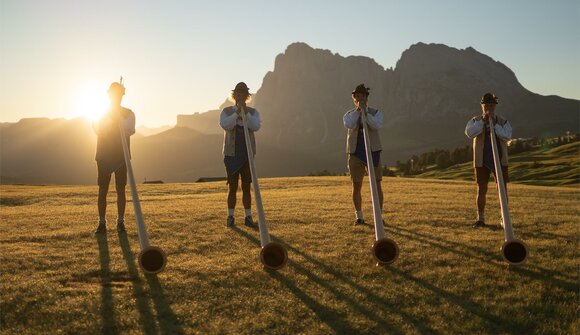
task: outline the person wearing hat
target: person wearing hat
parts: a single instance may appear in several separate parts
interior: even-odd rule
[[[482,96],[481,103],[482,114],[469,120],[465,129],[465,133],[469,139],[473,139],[473,162],[475,177],[477,184],[477,195],[476,200],[478,212],[476,221],[473,227],[485,227],[485,221],[484,213],[486,202],[486,196],[490,174],[495,172],[494,161],[491,143],[489,121],[491,118],[494,129],[498,146],[498,153],[500,158],[504,182],[507,191],[508,173],[508,160],[507,141],[511,140],[512,132],[512,128],[509,122],[495,113],[495,109],[499,99],[492,93],[486,93]]]
[[[350,173],[352,184],[352,198],[354,205],[356,218],[355,225],[360,225],[365,223],[362,211],[362,198],[361,191],[364,177],[367,167],[367,161],[363,131],[360,114],[366,112],[366,119],[368,127],[373,164],[377,169],[375,174],[381,211],[383,207],[383,194],[381,185],[382,175],[379,168],[380,160],[380,156],[382,148],[379,134],[379,130],[383,124],[383,116],[382,112],[374,108],[368,107],[368,98],[370,89],[363,84],[359,84],[352,93],[352,97],[355,108],[348,111],[344,114],[343,119],[344,126],[347,128],[347,142],[348,168]]]
[[[96,159],[98,176],[97,180],[99,188],[98,195],[98,204],[99,222],[96,233],[106,233],[106,218],[107,196],[111,179],[113,172],[115,175],[115,184],[117,196],[117,229],[120,233],[125,231],[124,218],[126,200],[125,189],[127,181],[127,170],[125,162],[121,138],[120,123],[125,134],[127,143],[130,150],[130,136],[135,133],[135,115],[131,110],[121,106],[121,102],[125,92],[125,87],[119,82],[113,82],[108,89],[108,93],[110,105],[105,115],[97,122],[93,125],[97,138]]]
[[[235,101],[235,105],[224,108],[220,115],[220,126],[225,130],[224,137],[223,154],[227,177],[227,183],[229,187],[227,199],[227,213],[226,227],[233,227],[235,222],[234,216],[239,179],[241,176],[242,194],[242,201],[245,211],[245,225],[251,227],[255,227],[252,217],[251,208],[251,195],[250,191],[252,179],[250,170],[245,137],[243,123],[241,113],[243,108],[245,112],[250,141],[255,156],[256,150],[256,145],[254,132],[259,130],[261,125],[260,114],[253,108],[246,106],[250,99],[251,95],[249,89],[245,83],[239,82],[235,87],[231,94],[230,100]]]

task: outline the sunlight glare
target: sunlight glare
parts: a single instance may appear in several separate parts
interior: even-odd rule
[[[99,119],[106,111],[109,102],[108,97],[106,92],[107,86],[94,82],[86,85],[75,95],[75,112],[77,115],[85,117],[90,120],[95,121]]]

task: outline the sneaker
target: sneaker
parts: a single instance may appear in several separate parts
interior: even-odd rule
[[[120,232],[126,232],[125,225],[124,226],[124,221],[118,221],[117,224],[117,231]]]
[[[475,222],[473,226],[473,228],[477,228],[484,227],[486,226],[484,222],[480,220],[479,220]]]
[[[227,218],[226,227],[232,227],[234,226],[234,222],[235,222],[234,216],[228,216]]]
[[[98,227],[95,232],[95,234],[105,234],[106,232],[106,224],[99,223]]]
[[[245,226],[251,227],[254,228],[255,226],[255,222],[254,224],[253,220],[251,216],[246,216],[244,221]]]
[[[364,225],[365,223],[366,222],[362,219],[357,219],[354,224],[355,226],[358,225]]]

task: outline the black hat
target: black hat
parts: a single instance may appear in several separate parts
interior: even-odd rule
[[[235,87],[233,91],[234,92],[236,92],[249,93],[249,89],[245,83],[243,82],[239,82]]]
[[[364,86],[366,85],[362,84],[359,84],[352,93],[353,95],[357,93],[362,93],[368,95],[370,94],[370,88]]]
[[[495,96],[495,94],[491,93],[488,92],[483,95],[481,100],[481,104],[498,104],[498,97]]]
[[[122,95],[126,94],[125,93],[125,88],[121,83],[117,82],[112,82],[114,83],[111,83],[107,92],[112,93],[119,93]]]

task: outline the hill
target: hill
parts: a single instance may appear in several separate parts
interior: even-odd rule
[[[553,148],[545,149],[540,148],[535,150],[514,155],[509,157],[509,177],[511,182],[533,185],[556,186],[580,186],[580,142],[574,142]],[[451,179],[458,180],[474,180],[472,162],[468,163],[455,165],[445,169],[439,169],[433,168],[429,171],[416,175],[420,178]]]
[[[350,202],[350,183],[347,176],[261,179],[266,216],[272,237],[288,248],[289,266],[277,272],[264,271],[258,262],[259,233],[240,224],[234,230],[224,227],[226,188],[223,183],[138,185],[151,242],[163,248],[169,256],[166,271],[156,276],[145,275],[137,269],[135,255],[140,251],[130,205],[127,217],[128,235],[119,235],[112,229],[105,238],[96,238],[92,232],[96,223],[96,186],[2,186],[0,233],[0,323],[3,334],[75,333],[216,334],[310,334],[401,333],[570,334],[580,331],[577,317],[579,260],[577,251],[580,190],[569,188],[514,185],[510,187],[510,204],[515,233],[529,245],[530,256],[525,266],[508,269],[498,253],[504,234],[496,228],[476,230],[470,227],[475,216],[473,183],[418,179],[386,178],[383,183],[387,213],[386,234],[396,240],[401,250],[400,258],[390,267],[374,267],[369,250],[374,237],[372,226],[352,226],[353,212]],[[489,197],[488,222],[499,222],[497,197]],[[367,185],[363,194],[365,215],[371,215]],[[242,211],[237,210],[237,220],[241,223]]]

